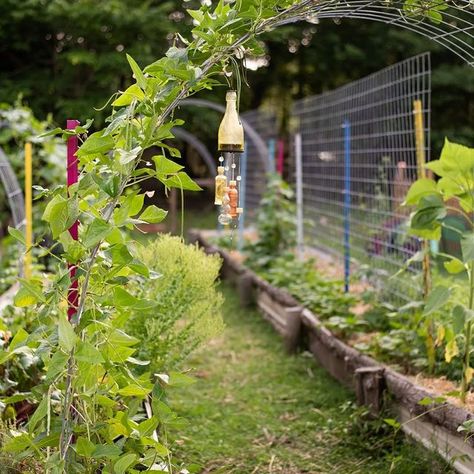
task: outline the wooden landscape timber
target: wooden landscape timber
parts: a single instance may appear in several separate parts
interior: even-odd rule
[[[295,299],[285,291],[273,286],[240,263],[232,259],[228,252],[210,244],[202,234],[196,231],[190,231],[190,241],[198,243],[207,253],[217,253],[223,258],[222,277],[231,282],[239,293],[242,304],[256,303],[264,318],[268,320],[285,341],[285,346],[290,352],[303,345],[310,350],[319,364],[341,383],[353,389],[360,404],[366,405],[374,416],[378,415],[387,402],[396,414],[404,432],[428,448],[436,451],[446,459],[452,462],[454,469],[463,474],[474,474],[474,439],[466,437],[457,431],[459,426],[468,420],[474,419],[474,413],[448,402],[419,405],[422,399],[433,399],[441,395],[428,392],[398,372],[351,347],[333,335],[321,322],[318,317],[306,308],[301,307]]]

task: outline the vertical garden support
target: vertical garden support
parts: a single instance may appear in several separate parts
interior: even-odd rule
[[[246,145],[241,157],[240,174],[241,178],[240,191],[240,201],[239,206],[245,210],[246,208],[246,191],[247,169],[247,147]],[[238,232],[238,250],[241,251],[243,247],[244,240],[245,218],[245,212],[239,215]]]
[[[302,258],[303,248],[303,231],[304,233],[303,225],[303,179],[302,156],[302,140],[301,133],[295,133],[295,155],[296,177],[296,183],[297,225],[297,248],[299,257]]]
[[[277,153],[277,171],[280,176],[283,177],[284,169],[284,141],[281,139],[278,140]]]
[[[343,124],[344,134],[344,291],[349,293],[350,267],[350,218],[351,196],[351,127],[350,123],[347,119]]]
[[[24,278],[31,278],[32,270],[31,268],[32,264],[32,248],[33,240],[32,217],[32,146],[30,142],[27,142],[24,147],[25,159],[25,235],[26,251],[24,259]]]
[[[268,140],[268,165],[269,163],[268,169],[270,173],[274,173],[276,171],[275,160],[275,138],[274,140],[273,138]]]
[[[67,188],[78,182],[78,163],[76,153],[78,149],[78,139],[76,134],[68,138],[67,143]],[[79,298],[78,280],[75,278],[77,267],[74,265],[70,264],[68,265],[71,282],[68,292],[68,321],[76,314]],[[79,223],[77,220],[68,231],[74,240],[78,240],[78,229]],[[75,120],[67,120],[67,129],[72,130],[79,125],[79,121]]]
[[[425,141],[424,132],[423,113],[422,100],[414,100],[413,105],[414,121],[415,131],[416,151],[417,169],[419,178],[426,178],[425,161]],[[429,241],[424,238],[423,243],[424,256],[422,265],[423,275],[423,294],[425,300],[430,292],[431,286],[430,261],[429,248]]]

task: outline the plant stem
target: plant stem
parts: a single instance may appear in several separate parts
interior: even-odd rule
[[[467,372],[470,366],[471,339],[472,333],[472,321],[469,319],[465,326],[465,348],[463,360],[463,369],[461,391],[461,401],[465,404],[469,383],[467,379]],[[470,261],[470,271],[468,272],[469,278],[470,287],[469,302],[469,310],[473,310],[474,298],[474,261]],[[470,316],[468,314],[468,319]]]

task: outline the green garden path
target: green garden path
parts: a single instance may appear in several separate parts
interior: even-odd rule
[[[179,429],[177,443],[178,453],[189,462],[194,462],[202,466],[201,473],[249,474],[254,473],[286,474],[317,473],[351,474],[384,473],[412,474],[453,472],[432,454],[394,434],[383,421],[369,422],[360,417],[363,409],[355,407],[353,394],[333,380],[306,352],[292,357],[285,354],[279,337],[254,309],[241,308],[234,291],[224,284],[222,290],[226,299],[224,307],[225,330],[190,359],[189,365],[193,367],[197,382],[172,394],[178,413],[188,420],[187,426]]]

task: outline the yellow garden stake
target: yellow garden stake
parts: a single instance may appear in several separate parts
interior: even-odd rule
[[[426,178],[425,162],[426,164],[425,155],[425,138],[424,133],[423,112],[421,100],[415,100],[413,105],[414,109],[415,132],[416,148],[416,154],[418,174],[419,178]],[[423,261],[423,295],[426,300],[431,288],[430,260],[429,253],[429,242],[425,238],[423,241],[423,248],[425,255]]]
[[[25,212],[26,230],[25,234],[26,252],[24,259],[24,274],[25,278],[30,278],[32,270],[32,250],[33,240],[32,217],[32,147],[31,143],[27,142],[24,147],[25,155]]]
[[[425,162],[425,142],[422,104],[421,100],[415,100],[413,104],[414,122],[415,130],[416,155],[418,175],[419,178],[426,178]],[[423,283],[423,297],[425,302],[431,289],[430,257],[429,252],[429,241],[423,238],[422,247],[424,254],[422,263]],[[426,341],[428,361],[429,371],[433,372],[435,361],[435,330],[432,317],[428,317],[426,321]]]

